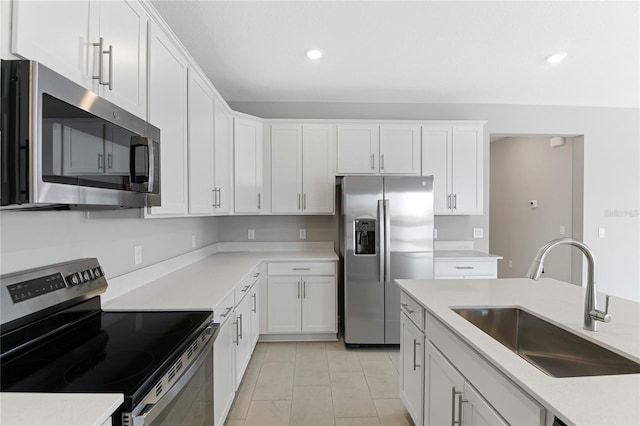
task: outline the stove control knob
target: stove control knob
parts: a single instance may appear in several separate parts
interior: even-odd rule
[[[82,272],[82,275],[85,282],[88,281],[92,280],[92,275],[90,270],[86,270]]]
[[[100,267],[96,267],[92,269],[93,274],[95,278],[99,278],[99,277],[103,276],[103,275],[102,271]]]
[[[74,286],[79,284],[81,283],[81,279],[79,275],[76,273],[67,276],[67,281],[70,285]]]

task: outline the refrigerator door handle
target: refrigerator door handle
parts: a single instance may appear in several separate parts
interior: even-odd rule
[[[379,243],[380,247],[379,252],[379,279],[381,283],[384,283],[385,275],[385,237],[379,239]],[[384,230],[385,226],[384,220],[385,216],[384,205],[385,200],[378,200],[378,222],[380,230],[380,234],[384,235]]]
[[[384,200],[384,241],[385,239],[384,248],[385,277],[385,282],[391,282],[390,259],[390,209],[389,200]]]

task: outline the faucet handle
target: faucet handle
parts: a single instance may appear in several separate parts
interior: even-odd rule
[[[606,295],[605,310],[603,311],[596,309],[590,312],[591,317],[595,320],[607,323],[611,322],[612,318],[609,312],[610,295]]]

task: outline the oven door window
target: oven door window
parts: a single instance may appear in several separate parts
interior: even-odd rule
[[[131,187],[131,159],[135,160],[134,168],[138,184],[142,179],[139,175],[149,171],[148,157],[132,155],[132,151],[139,151],[134,147],[139,136],[134,133],[95,116],[81,109],[68,104],[45,93],[43,97],[41,130],[42,134],[42,179],[46,182],[130,191]]]

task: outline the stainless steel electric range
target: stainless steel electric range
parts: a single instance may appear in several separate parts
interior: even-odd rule
[[[124,403],[112,417],[112,422],[117,425],[194,424],[213,424],[213,345],[218,324],[212,324],[212,311],[152,311],[102,312],[99,294],[107,289],[107,281],[97,259],[83,259],[0,276],[1,305],[0,346],[0,391],[8,392],[124,393]]]

